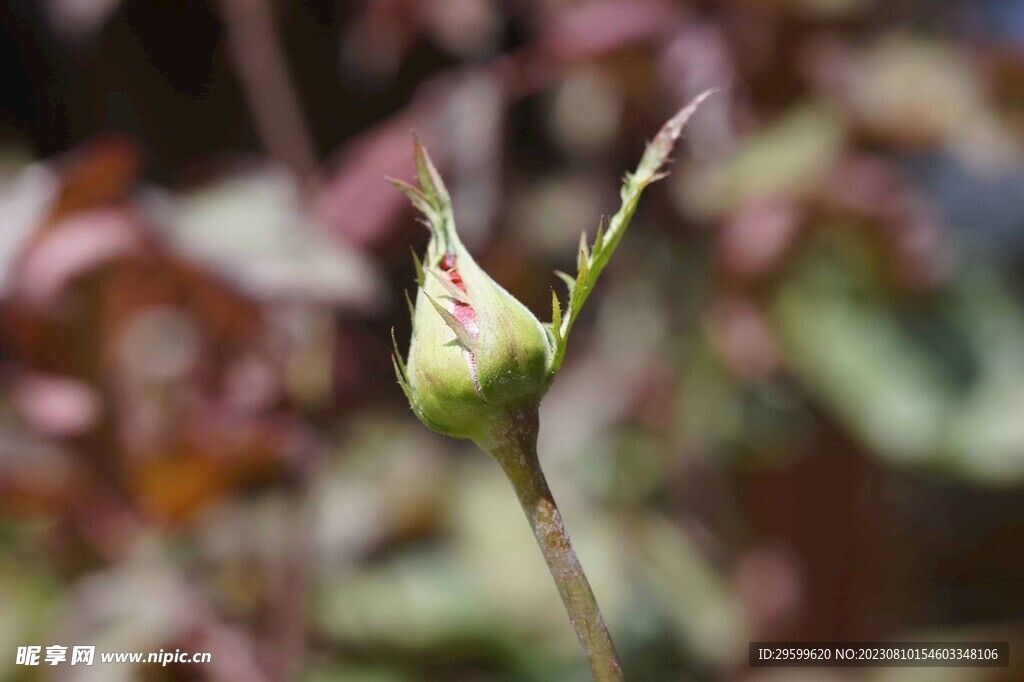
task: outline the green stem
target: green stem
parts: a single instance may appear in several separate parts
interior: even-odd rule
[[[492,438],[477,443],[497,459],[511,482],[532,528],[585,654],[595,682],[622,682],[623,676],[618,658],[594,595],[578,559],[540,465],[536,448],[538,429],[537,411],[534,406],[510,412],[508,421],[495,431]]]

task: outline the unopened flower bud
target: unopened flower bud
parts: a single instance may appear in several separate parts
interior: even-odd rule
[[[454,437],[481,439],[514,408],[536,406],[548,385],[553,352],[552,341],[544,326],[528,309],[484,272],[461,243],[455,228],[448,191],[425,151],[416,143],[415,152],[419,189],[399,181],[393,181],[426,217],[432,232],[424,260],[417,263],[418,290],[413,313],[412,334],[408,359],[403,363],[396,355],[396,367],[400,381],[416,414],[428,427]]]
[[[577,275],[558,273],[568,288],[565,307],[553,291],[551,325],[543,325],[528,309],[483,272],[462,244],[456,232],[449,194],[424,149],[416,142],[415,155],[418,188],[401,181],[392,181],[425,216],[432,233],[424,260],[417,260],[418,291],[413,316],[412,338],[406,363],[396,348],[394,359],[399,382],[418,417],[430,428],[455,437],[470,438],[489,451],[495,450],[495,440],[509,435],[503,428],[524,428],[562,364],[570,330],[630,222],[644,188],[666,175],[665,165],[688,120],[712,91],[705,91],[670,119],[647,147],[636,171],[625,176],[620,210],[598,229],[591,246],[582,234],[577,260]]]

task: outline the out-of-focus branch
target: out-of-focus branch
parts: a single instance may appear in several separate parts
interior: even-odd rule
[[[244,92],[257,134],[268,153],[293,171],[301,181],[311,177],[317,165],[315,150],[294,83],[287,64],[286,57],[266,0],[217,0],[225,27],[230,56]]]

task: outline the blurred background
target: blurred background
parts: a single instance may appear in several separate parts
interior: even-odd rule
[[[748,640],[988,639],[1024,644],[1024,4],[1013,0],[356,0],[2,0],[0,21],[0,679],[370,682],[587,681],[582,656],[522,513],[498,466],[468,444],[434,435],[416,421],[395,381],[389,358],[391,326],[404,350],[410,331],[402,290],[415,287],[410,246],[421,251],[428,235],[383,175],[411,178],[411,132],[422,138],[449,181],[463,238],[494,277],[548,320],[554,269],[572,270],[578,237],[617,209],[619,182],[663,120],[705,87],[723,88],[693,118],[669,178],[648,190],[632,227],[577,326],[563,372],[542,407],[541,458],[632,680],[1024,680],[1020,657],[1010,669],[748,670]],[[209,650],[210,665],[16,667],[17,645],[94,644],[102,651]]]

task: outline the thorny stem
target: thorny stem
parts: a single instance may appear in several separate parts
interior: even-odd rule
[[[537,452],[538,419],[536,406],[510,411],[508,421],[498,428],[492,438],[477,443],[495,457],[511,482],[532,528],[585,654],[595,682],[622,682],[623,676],[618,658],[597,602],[571,543],[570,538],[539,463]]]

